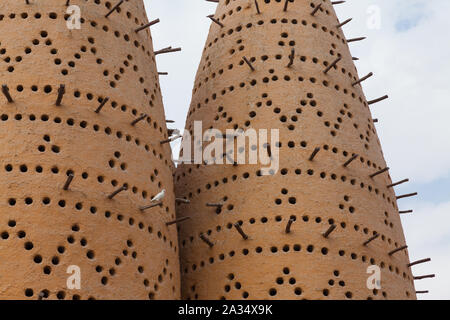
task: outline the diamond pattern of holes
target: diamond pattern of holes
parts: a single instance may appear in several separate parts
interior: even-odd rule
[[[345,280],[341,279],[340,272],[339,270],[334,270],[332,274],[332,277],[328,280],[326,288],[325,287],[322,291],[322,295],[325,297],[329,297],[335,287],[336,288],[344,289],[346,285]],[[353,298],[353,294],[351,291],[347,291],[344,293],[344,297],[339,297],[342,298],[351,299]],[[335,296],[334,296],[334,298],[340,298]]]
[[[356,212],[356,208],[351,205],[350,206],[351,200],[350,196],[346,195],[343,198],[344,202],[339,204],[339,206],[338,206],[341,211],[346,211],[347,209],[350,214],[354,214]],[[348,206],[348,207],[345,205],[346,203]]]
[[[74,60],[67,61],[67,67],[63,67],[61,70],[62,75],[68,75],[70,69],[74,69],[76,65]],[[53,42],[49,39],[49,35],[47,31],[41,31],[39,34],[44,41],[46,46],[51,46]],[[75,53],[73,57],[77,60],[81,59],[83,53],[87,52],[88,48],[84,45],[80,47],[80,52]],[[117,73],[114,76],[114,80],[110,80],[110,85],[113,89],[117,86],[115,81],[119,81],[121,76]],[[128,68],[133,57],[129,53],[123,63]],[[31,41],[31,47],[40,45],[41,41],[37,38]],[[56,57],[53,62],[57,65],[65,65],[61,59]],[[52,48],[49,54],[56,56],[58,53],[58,48]],[[26,55],[31,54],[33,50],[29,47],[25,47],[24,51]],[[98,54],[96,48],[92,46],[89,51],[94,55]],[[103,59],[99,57],[96,57],[96,63],[100,65],[103,64]],[[159,87],[157,81],[152,82],[156,87],[153,92],[159,92]],[[22,56],[18,56],[13,60],[19,63],[23,60]],[[94,38],[88,37],[87,41],[93,45],[95,42]],[[7,71],[12,72],[16,69],[11,65],[7,67]],[[145,80],[143,77],[139,77],[139,83],[144,84]],[[107,69],[102,73],[106,77],[110,73]],[[8,57],[3,60],[8,63],[11,63],[11,58]],[[120,67],[119,70],[121,75],[125,72],[124,68]],[[149,95],[149,90],[144,87],[144,94]],[[136,73],[138,70],[138,66],[134,64],[133,69]],[[154,98],[152,94],[152,100],[149,101],[150,107],[152,107]],[[6,54],[6,49],[1,49],[0,54]],[[91,26],[96,27],[92,23]]]
[[[17,114],[13,117],[11,117],[7,114],[1,114],[0,120],[4,122],[13,119],[18,121],[23,120],[35,121],[39,119],[44,122],[48,122],[50,119],[49,115],[43,114],[40,116],[36,116],[35,114],[31,114],[26,118],[21,115],[22,114]],[[110,127],[105,127],[103,132],[107,135],[119,139],[125,138],[123,139],[127,142],[132,143],[134,142],[137,147],[142,145],[138,137],[133,139],[131,135],[123,133],[122,131],[118,131],[114,132]],[[75,126],[77,124],[73,118],[69,118],[65,121],[59,117],[53,117],[53,124],[60,124],[67,125],[71,127]],[[164,160],[164,164],[168,165],[168,161],[164,158],[163,153],[157,154],[155,149],[151,152],[148,144],[143,145],[146,152],[151,153],[160,161]],[[80,128],[85,129],[91,129],[96,132],[100,132],[102,128],[96,124],[92,125],[92,128],[88,126],[88,122],[83,120],[79,122]]]
[[[113,169],[114,168],[115,168],[117,164],[118,166],[122,171],[126,171],[128,166],[126,162],[120,162],[120,160],[122,156],[121,152],[117,151],[115,151],[112,158],[108,161],[108,166]],[[136,193],[137,191],[137,187],[136,189],[132,189],[133,193]],[[135,188],[134,186],[133,188]],[[152,176],[153,178],[153,175]]]
[[[273,288],[269,289],[269,296],[273,297],[277,297],[276,296],[278,292],[277,288],[279,288],[282,286],[289,286],[289,290],[292,290],[293,296],[297,298],[298,298],[302,295],[303,291],[301,287],[296,278],[292,275],[291,276],[291,271],[289,267],[284,267],[280,273],[280,275],[275,279]]]
[[[39,144],[38,148],[37,146],[37,150],[41,153],[45,152],[47,149],[52,151],[52,152],[57,154],[61,152],[61,149],[59,145],[53,144],[50,143],[50,135],[47,134],[43,136],[43,140],[42,144]]]
[[[321,174],[317,174],[321,179],[325,179],[328,177],[335,181],[348,182],[353,186],[358,186],[362,189],[366,187],[370,193],[374,188],[368,188],[371,186],[362,182],[358,185],[357,180],[353,179],[348,180],[346,176],[341,176],[339,180],[338,174],[332,173],[328,174],[324,172],[319,173]],[[314,170],[312,169],[303,170],[299,168],[290,170],[286,168],[280,170],[280,175],[286,175],[291,174],[300,175],[304,173],[310,176],[314,176],[315,174]],[[376,195],[379,195],[389,203],[391,204],[394,209],[397,209],[396,202],[391,199],[390,197],[386,197],[385,193],[376,192]],[[234,175],[230,178],[231,180],[227,179],[227,181],[238,181],[238,175]],[[243,179],[248,179],[252,176],[247,172],[242,175]],[[260,171],[258,169],[255,173],[255,177],[261,177]],[[191,192],[186,196],[189,198],[193,198],[193,193]],[[201,188],[197,188],[197,193],[201,193]],[[197,169],[200,167],[198,164]]]
[[[230,292],[235,291],[239,292],[244,299],[248,299],[250,295],[247,291],[245,291],[243,287],[241,282],[236,278],[235,274],[231,273],[226,276],[226,283],[224,286],[224,294],[221,298],[221,300],[226,300],[226,295],[232,293]]]
[[[297,202],[297,201],[296,197],[289,195],[289,193],[288,189],[284,188],[280,190],[281,195],[280,197],[275,199],[275,201],[274,201],[276,205],[280,205],[283,203],[283,199],[287,200],[284,202],[291,205],[295,205]]]

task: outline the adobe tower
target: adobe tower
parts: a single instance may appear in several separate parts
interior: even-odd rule
[[[164,142],[168,136],[153,48],[143,1],[62,0],[5,0],[0,5],[0,28],[2,32],[0,51],[2,62],[0,72],[2,88],[0,92],[1,117],[0,276],[0,299],[179,299],[179,265],[176,226],[167,224],[175,219],[171,153],[170,146]],[[165,198],[151,202],[152,198],[164,190]],[[77,18],[81,18],[81,28],[77,29]],[[77,290],[79,274],[81,288]]]
[[[262,175],[260,169],[267,166],[250,164],[222,165],[207,163],[179,165],[175,177],[177,197],[189,200],[190,204],[180,202],[177,207],[178,218],[189,217],[179,228],[183,298],[192,299],[415,299],[416,295],[395,194],[370,111],[368,106],[385,98],[367,101],[360,84],[371,75],[359,77],[349,48],[350,43],[361,39],[348,39],[342,31],[339,23],[330,0],[220,0],[215,14],[211,17],[212,23],[195,82],[186,128],[193,134],[195,121],[202,121],[203,132],[212,127],[225,133],[225,129],[279,129],[280,143],[264,146],[272,156],[279,150],[279,170],[270,175]],[[381,288],[367,286],[368,278],[378,269],[372,265],[378,266],[381,273]]]

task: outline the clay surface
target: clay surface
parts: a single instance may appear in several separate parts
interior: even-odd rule
[[[159,143],[168,137],[151,37],[149,28],[136,34],[135,29],[149,22],[141,0],[125,1],[117,11],[104,18],[116,1],[69,1],[81,8],[81,29],[69,30],[66,25],[66,0],[29,1],[6,0],[0,2],[1,58],[0,74],[2,83],[7,85],[14,102],[8,103],[4,95],[0,94],[0,163],[0,299],[178,299],[180,287],[177,232],[175,226],[166,226],[175,216],[171,152],[169,145]],[[68,266],[79,266],[81,273],[81,290],[67,289]],[[150,204],[150,199],[165,188],[167,193],[161,206],[142,212],[139,207]],[[55,106],[60,84],[65,84],[65,93],[60,106]],[[129,188],[111,199],[107,196],[124,185]],[[70,174],[75,176],[67,191],[62,189]],[[94,112],[107,96],[108,101],[99,113]],[[131,125],[142,114],[147,114],[144,120]]]
[[[285,1],[259,0],[259,15],[253,0],[220,0],[214,17],[224,26],[212,23],[195,82],[186,128],[193,132],[193,121],[203,121],[203,129],[216,128],[222,131],[228,128],[280,129],[280,170],[272,176],[259,176],[260,165],[180,165],[175,174],[176,196],[192,201],[189,205],[180,203],[177,207],[178,218],[192,217],[179,226],[182,281],[182,297],[188,299],[416,299],[407,249],[389,256],[390,251],[403,246],[405,242],[394,190],[387,187],[392,182],[387,172],[371,178],[371,174],[387,167],[367,101],[360,85],[351,86],[359,79],[349,48],[330,1],[289,1],[287,12],[283,10]],[[381,269],[381,289],[367,288],[368,268],[373,264]],[[324,69],[339,57],[343,59],[325,75]],[[244,240],[234,226],[237,222],[250,239]],[[199,238],[201,233],[215,245],[211,248]],[[362,244],[375,234],[381,235],[367,246]],[[207,207],[206,203],[224,203],[222,208]],[[288,68],[292,48],[296,50],[293,64]],[[336,228],[326,239],[323,235],[333,224]],[[357,158],[346,168],[342,165],[356,154]],[[294,219],[290,233],[285,232],[289,219]],[[312,162],[308,159],[318,146],[320,150]],[[310,14],[319,2],[323,5],[314,15]],[[242,57],[247,57],[255,70],[251,69]]]

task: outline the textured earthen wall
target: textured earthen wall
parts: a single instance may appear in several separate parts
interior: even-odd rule
[[[170,145],[160,145],[161,140],[167,139],[167,131],[151,38],[149,29],[136,33],[135,29],[148,22],[142,0],[126,1],[106,19],[105,14],[119,1],[89,0],[69,1],[81,8],[82,30],[70,30],[65,26],[66,0],[31,0],[28,6],[25,1],[7,0],[0,3],[1,56],[0,73],[2,84],[7,85],[14,102],[8,103],[4,96],[0,94],[0,160],[0,299],[166,299],[179,298],[179,266],[176,227],[164,224],[175,218]],[[66,289],[67,269],[71,264],[81,267],[81,290]],[[138,207],[150,204],[150,199],[165,188],[166,194],[163,205],[143,212]],[[55,106],[59,85],[64,83],[66,92],[60,106]],[[129,187],[110,200],[107,196],[124,185]],[[75,176],[67,191],[62,189],[71,172]],[[144,113],[149,115],[134,126],[130,123]],[[108,101],[99,113],[94,112],[107,96]]]
[[[409,260],[407,250],[388,255],[392,250],[402,247],[405,243],[394,191],[387,187],[392,181],[386,172],[373,178],[368,176],[386,167],[384,158],[366,99],[360,85],[351,86],[359,78],[345,36],[336,26],[339,22],[329,0],[314,1],[294,0],[289,3],[287,11],[283,11],[285,0],[258,0],[260,11],[258,15],[254,0],[220,0],[215,17],[223,26],[212,24],[197,75],[186,128],[193,131],[193,120],[203,121],[203,130],[212,127],[223,131],[227,128],[278,128],[280,132],[280,170],[273,176],[259,176],[259,165],[181,165],[176,172],[176,195],[191,200],[190,205],[178,204],[177,217],[192,217],[179,226],[182,273],[182,297],[193,299],[416,299],[413,279],[407,264]],[[381,268],[382,290],[370,290],[366,287],[367,267],[373,264]],[[340,56],[342,60],[325,75],[323,70]],[[244,240],[234,226],[237,222],[250,239]],[[292,47],[296,49],[292,67],[287,68]],[[211,248],[198,237],[201,233],[215,245]],[[296,219],[289,234],[284,231],[290,219]],[[335,224],[337,228],[325,239],[322,234]],[[322,148],[312,162],[308,160],[316,147]],[[222,208],[207,207],[206,203],[224,203]],[[379,238],[364,246],[364,242],[377,233]],[[342,165],[356,154],[357,158],[346,167]],[[315,15],[310,14],[319,2],[322,6]],[[255,72],[243,61],[244,56],[251,62]]]

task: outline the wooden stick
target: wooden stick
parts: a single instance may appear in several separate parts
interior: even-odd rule
[[[376,234],[363,243],[364,246],[366,246],[371,242],[376,239],[381,235],[377,233],[378,234]]]
[[[407,249],[409,247],[406,245],[401,247],[400,247],[393,250],[388,253],[389,256],[391,256],[396,253],[403,250]]]
[[[124,1],[125,0],[121,0],[104,16],[107,18],[117,9],[121,6]]]
[[[342,165],[345,167],[346,167],[353,161],[359,157],[359,156],[360,155],[356,154],[354,155],[347,161]]]
[[[145,211],[145,210],[153,208],[159,206],[161,207],[162,206],[162,202],[159,202],[145,206],[143,206],[139,208],[141,211]]]
[[[151,26],[160,22],[160,19],[156,19],[136,29],[135,30],[136,33],[150,27]]]
[[[112,199],[118,194],[123,191],[126,191],[128,188],[126,186],[122,186],[122,187],[118,189],[109,195],[108,198],[109,199],[111,200]]]
[[[214,245],[202,232],[199,236],[201,240],[207,244],[208,244],[208,245],[211,249]]]
[[[316,156],[321,149],[320,147],[316,147],[310,156],[308,160],[311,161],[313,161]]]
[[[190,217],[185,217],[169,222],[166,223],[166,226],[168,226],[179,223],[180,222],[181,222],[191,219]]]
[[[430,274],[428,275],[420,276],[416,276],[415,275],[414,280],[420,280],[430,278],[434,278],[435,276],[435,274]]]
[[[418,195],[417,191],[416,193],[412,193],[399,196],[396,197],[397,201],[399,199],[401,199],[409,197],[417,196]]]
[[[395,187],[396,186],[404,183],[409,182],[409,179],[405,179],[398,182],[394,183],[393,183],[389,185],[387,185],[387,188]]]
[[[390,168],[388,167],[386,168],[385,168],[374,173],[369,176],[371,178],[373,178],[385,172],[390,170]]]
[[[287,224],[285,232],[288,234],[291,232],[291,228],[292,224],[296,221],[292,218],[288,221],[288,224]]]
[[[72,182],[73,178],[74,178],[74,174],[70,173],[72,174],[69,174],[67,179],[64,185],[63,190],[68,190],[71,182]]]
[[[337,226],[334,224],[329,227],[329,228],[323,235],[324,238],[328,238],[331,233],[335,230]]]
[[[244,240],[248,240],[248,236],[245,233],[241,227],[239,223],[235,223],[234,225],[237,230],[241,236],[242,236]]]
[[[331,63],[324,71],[324,74],[327,74],[330,69],[331,71],[331,68],[335,67],[340,60],[342,60],[342,57],[339,57]]]
[[[319,9],[321,8],[322,4],[323,3],[319,3],[314,9],[311,13],[311,16],[314,16]]]
[[[420,264],[425,263],[431,261],[431,258],[426,258],[424,259],[418,260],[410,263],[406,265],[408,266],[406,267],[409,267]]]

